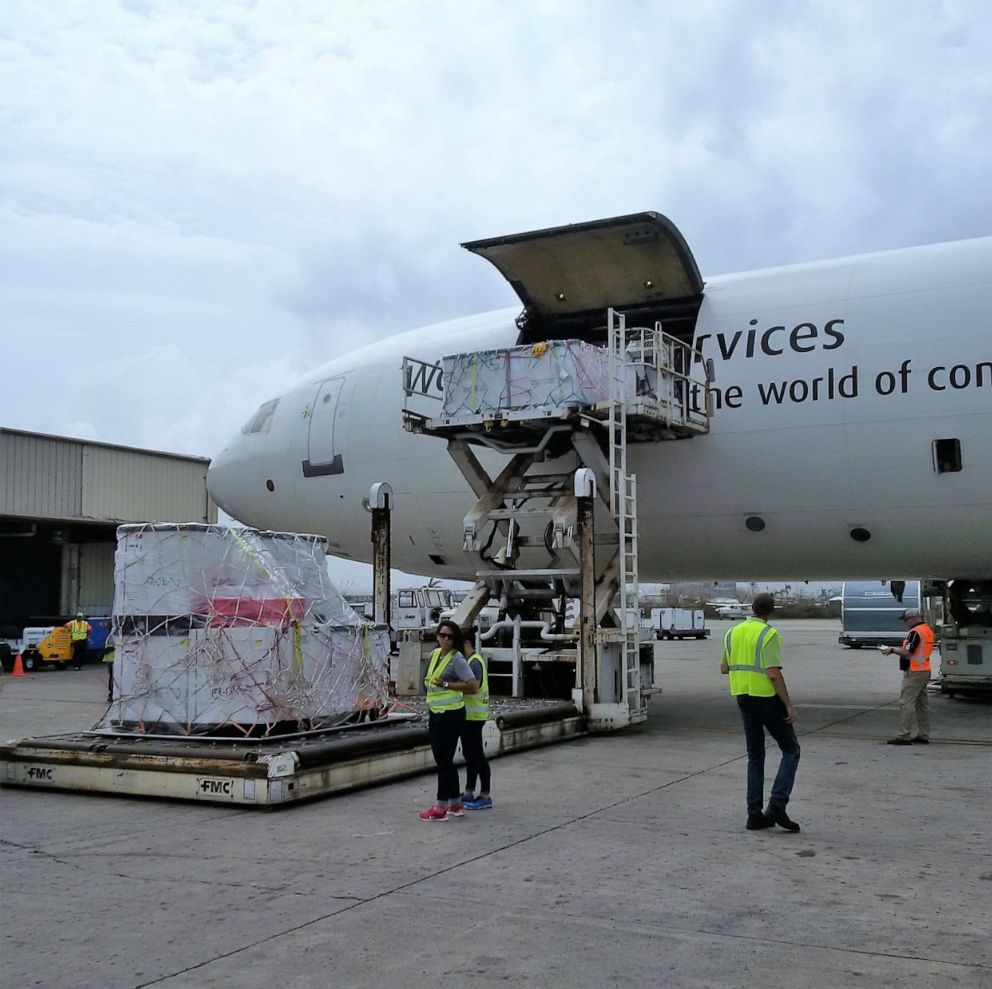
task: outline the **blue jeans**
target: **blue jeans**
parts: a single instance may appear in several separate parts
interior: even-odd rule
[[[771,792],[770,803],[784,809],[790,798],[800,757],[800,748],[794,728],[785,722],[786,706],[778,696],[765,697],[745,695],[737,695],[737,700],[744,726],[747,751],[747,813],[761,813],[763,804],[765,749],[765,739],[764,732],[766,728],[783,753]]]

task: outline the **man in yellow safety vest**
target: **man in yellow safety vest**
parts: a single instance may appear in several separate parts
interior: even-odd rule
[[[65,623],[65,627],[69,630],[72,650],[72,657],[73,669],[80,670],[82,654],[86,647],[86,642],[92,630],[91,625],[84,618],[82,612],[77,612],[75,619]]]
[[[786,814],[800,756],[800,748],[794,727],[797,714],[781,671],[780,648],[780,633],[767,622],[774,610],[774,597],[769,594],[757,594],[752,603],[753,616],[731,628],[725,637],[720,672],[729,676],[731,692],[738,704],[744,727],[747,752],[747,830],[760,830],[776,824],[790,832],[798,832],[801,827]],[[765,729],[772,736],[782,752],[779,768],[772,786],[768,809],[762,813],[764,783]]]

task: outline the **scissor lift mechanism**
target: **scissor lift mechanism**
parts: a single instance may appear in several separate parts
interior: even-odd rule
[[[689,345],[664,332],[660,325],[627,329],[625,315],[610,308],[606,314],[609,394],[597,402],[553,408],[521,405],[476,413],[445,414],[443,399],[412,386],[423,374],[424,363],[409,357],[403,360],[404,424],[409,431],[446,439],[448,452],[478,499],[463,519],[463,549],[479,557],[476,584],[454,616],[460,624],[470,624],[489,598],[495,598],[509,617],[525,613],[538,601],[581,597],[584,567],[594,566],[596,640],[584,649],[576,629],[570,638],[578,675],[574,696],[593,728],[621,727],[646,717],[646,700],[639,663],[638,543],[636,477],[627,467],[630,442],[684,439],[709,431],[709,414],[694,407],[692,394],[706,394],[705,368]],[[601,503],[595,541],[601,560],[581,552],[574,467],[551,469],[546,462],[570,458],[594,480],[591,492]],[[494,449],[510,458],[496,477],[490,476],[474,452],[481,447]],[[582,683],[582,668],[598,670],[592,697]],[[651,381],[652,389],[638,389],[635,382]],[[532,562],[544,549],[545,560],[537,567]]]

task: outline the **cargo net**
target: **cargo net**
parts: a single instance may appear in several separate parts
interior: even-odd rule
[[[388,697],[389,629],[369,625],[349,607],[326,573],[326,541],[318,536],[204,525],[155,523],[119,527],[115,565],[112,700],[98,728],[145,734],[260,738],[324,729],[384,712]]]

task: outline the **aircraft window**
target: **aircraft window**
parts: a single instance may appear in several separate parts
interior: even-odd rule
[[[279,400],[278,398],[266,402],[258,409],[247,423],[241,428],[244,434],[268,433],[272,416],[278,404]]]
[[[960,472],[962,468],[960,442],[957,438],[936,439],[933,444],[933,453],[935,470],[939,473],[952,472]]]
[[[870,540],[871,534],[869,530],[861,527],[857,527],[851,530],[850,535],[853,540],[860,542],[866,542]]]
[[[445,565],[445,559],[439,555],[435,554],[429,554],[429,559],[437,565]]]

